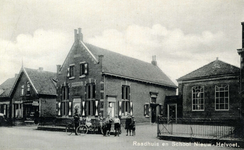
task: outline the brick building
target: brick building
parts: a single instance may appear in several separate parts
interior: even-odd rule
[[[175,95],[176,91],[176,86],[157,66],[156,58],[154,55],[152,62],[148,63],[132,58],[104,49],[92,45],[87,43],[83,42],[83,36],[79,27],[78,33],[76,29],[74,33],[75,40],[62,66],[57,64],[57,92],[58,96],[57,101],[57,115],[61,117],[71,117],[74,111],[74,108],[77,107],[81,115],[95,117],[100,113],[105,117],[109,115],[113,118],[116,114],[122,118],[128,114],[134,115],[138,122],[156,122],[156,117],[160,111],[160,107],[164,102],[166,96],[171,95]]]
[[[10,92],[11,101],[10,102],[10,110],[11,119],[12,117],[15,122],[21,122],[31,120],[35,112],[38,111],[40,117],[55,117],[56,113],[56,73],[48,72],[43,70],[43,68],[35,69],[31,69],[22,67],[19,74],[14,83],[13,87]]]
[[[177,81],[179,85],[179,97],[182,97],[182,118],[192,118],[225,119],[238,119],[240,116],[240,97],[239,93],[240,89],[239,78],[240,70],[239,68],[229,64],[217,59],[216,60],[188,74],[178,79]]]
[[[6,118],[10,118],[11,115],[9,114],[11,113],[10,110],[10,108],[11,104],[10,106],[11,98],[10,93],[12,88],[13,88],[14,83],[18,75],[16,73],[15,77],[7,79],[7,80],[0,85],[0,113],[4,114]]]

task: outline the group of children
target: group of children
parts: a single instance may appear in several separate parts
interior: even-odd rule
[[[120,120],[117,115],[113,118],[111,118],[108,116],[104,121],[104,118],[101,124],[102,126],[102,132],[104,136],[109,136],[110,134],[112,123],[114,123],[114,136],[119,136],[120,133],[121,135],[121,124]],[[125,124],[126,136],[128,136],[128,132],[130,136],[134,136],[135,134],[135,121],[134,116],[132,116],[128,115],[126,119]]]

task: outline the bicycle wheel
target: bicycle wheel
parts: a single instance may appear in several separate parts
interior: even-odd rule
[[[66,126],[66,130],[65,130],[67,135],[71,135],[73,131],[74,130],[72,125],[70,124]]]
[[[88,128],[86,126],[82,125],[78,127],[76,131],[78,135],[83,134],[87,134],[88,130]]]

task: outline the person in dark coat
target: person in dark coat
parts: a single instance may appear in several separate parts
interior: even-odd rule
[[[134,116],[132,116],[131,121],[130,127],[132,134],[133,137],[135,134],[135,121]]]
[[[79,125],[80,118],[78,112],[78,111],[76,108],[75,111],[73,118],[74,117],[75,131],[76,136],[77,134],[77,132],[76,131]]]
[[[39,120],[39,111],[36,111],[34,114],[34,123],[37,124],[38,124]]]
[[[129,132],[131,136],[131,134],[130,130],[131,132],[130,126],[131,122],[131,118],[129,114],[128,113],[125,123],[126,136],[128,136],[128,132]]]
[[[120,120],[117,115],[116,115],[114,119],[114,129],[115,133],[114,136],[119,136],[120,132]]]

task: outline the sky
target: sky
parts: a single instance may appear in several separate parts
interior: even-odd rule
[[[240,58],[236,50],[242,47],[241,22],[244,22],[244,0],[91,0],[87,1],[83,0],[0,0],[0,84],[4,82],[6,79],[14,77],[20,70],[22,65],[28,68],[38,69],[40,67],[47,71],[56,72],[56,65],[63,63],[74,41],[74,29],[82,28],[84,42],[88,43],[150,63],[153,55],[156,55],[157,64],[162,71],[177,85],[177,79],[217,59],[238,67],[240,66]]]

